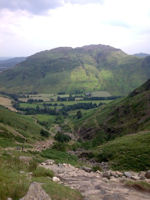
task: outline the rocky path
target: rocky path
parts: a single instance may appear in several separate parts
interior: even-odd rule
[[[39,141],[34,144],[33,145],[32,151],[37,151],[41,152],[43,150],[47,149],[51,147],[54,141],[54,139],[53,138],[49,138],[49,139],[41,141]]]
[[[80,191],[84,198],[84,200],[150,200],[150,194],[148,193],[143,192],[143,193],[133,189],[127,187],[122,183],[121,178],[119,179],[115,178],[111,178],[109,181],[108,179],[103,177],[101,173],[91,172],[89,173],[84,170],[76,168],[68,164],[59,164],[59,165],[52,163],[42,163],[41,166],[45,168],[50,169],[54,171],[56,176],[60,178],[61,182],[61,183],[74,189],[78,189]]]
[[[30,186],[28,191],[26,195],[21,199],[19,200],[51,200],[51,199],[47,193],[43,190],[40,183],[33,182]]]

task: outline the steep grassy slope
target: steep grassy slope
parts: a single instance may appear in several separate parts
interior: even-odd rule
[[[112,168],[116,170],[132,170],[137,171],[148,170],[150,167],[150,159],[149,155],[150,149],[150,132],[142,132],[140,133],[134,134],[121,137],[107,143],[97,148],[97,153],[96,157],[99,162],[106,161],[104,162],[109,161],[109,164],[110,162]]]
[[[130,94],[129,96],[120,100],[118,100],[106,105],[106,106],[97,110],[93,113],[85,118],[81,119],[77,124],[76,122],[76,130],[78,129],[79,136],[82,138],[87,139],[93,139],[93,143],[94,141],[97,145],[107,140],[113,139],[118,136],[124,135],[126,134],[135,133],[139,131],[150,130],[150,80]]]
[[[7,147],[17,145],[16,142],[23,143],[31,143],[36,140],[41,139],[40,132],[42,128],[33,121],[32,119],[17,113],[10,111],[7,109],[1,106],[0,107],[0,146],[5,147]]]
[[[53,49],[54,50],[40,52],[34,55],[27,58],[27,60],[18,65],[16,68],[7,71],[0,74],[0,90],[14,93],[17,92],[31,92],[54,93],[62,91],[68,92],[83,91],[94,91],[98,90],[107,91],[114,95],[124,95],[131,91],[148,79],[150,72],[150,64],[149,60],[140,59],[134,56],[129,56],[120,50],[109,46],[101,45],[92,45],[74,49],[68,47]]]

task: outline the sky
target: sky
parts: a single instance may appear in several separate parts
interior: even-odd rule
[[[40,51],[47,50],[58,47],[63,46],[79,47],[81,46],[93,44],[103,44],[112,46],[121,49],[127,53],[132,54],[141,52],[150,53],[150,0],[0,0],[0,57],[5,57],[28,56]]]

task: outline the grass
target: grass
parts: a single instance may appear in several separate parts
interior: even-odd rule
[[[13,108],[12,101],[10,98],[4,96],[0,96],[0,105],[5,107],[11,110],[12,111],[17,111],[15,110],[17,109]]]
[[[31,143],[36,140],[41,140],[40,132],[42,128],[42,127],[35,123],[35,121],[27,116],[25,116],[21,114],[10,111],[9,110],[5,108],[0,106],[0,145],[9,147],[9,144],[15,144],[15,140],[16,141],[20,143]],[[6,142],[6,146],[5,144]]]
[[[53,124],[55,124],[56,116],[52,115],[44,114],[38,114],[31,116],[38,121],[37,122],[44,126],[44,124],[46,128],[48,128],[52,127]]]
[[[51,177],[51,179],[54,175],[53,171],[52,171],[48,169],[46,169],[42,167],[37,167],[33,172],[33,176],[36,177]]]
[[[33,117],[40,121],[44,121],[51,122],[51,123],[55,121],[55,116],[46,114],[36,114],[38,115],[33,115]]]
[[[49,182],[49,183],[43,185],[43,187],[48,194],[49,194],[52,199],[53,200],[82,200],[83,198],[79,192],[79,191],[71,189],[68,187],[64,187],[64,186],[53,182]]]
[[[96,92],[92,92],[92,97],[108,97],[112,95],[108,92],[104,91],[94,91]]]
[[[51,170],[40,167],[38,167],[38,163],[44,160],[43,159],[38,153],[36,153],[11,151],[1,150],[0,153],[0,199],[3,200],[7,200],[9,196],[12,200],[17,200],[21,198],[27,193],[29,186],[32,182],[38,182],[43,183],[42,186],[47,193],[49,194],[52,199],[53,200],[66,200],[66,199],[70,200],[74,199],[75,200],[82,200],[82,198],[81,194],[77,191],[51,181],[50,178],[51,178],[55,175],[54,174]],[[32,160],[28,164],[19,159],[20,156],[28,156],[32,157]],[[34,175],[30,178],[28,174],[30,171]]]
[[[49,178],[45,177],[34,177],[33,176],[32,181],[36,182],[43,183],[42,187],[51,198],[53,200],[83,200],[83,198],[79,191],[75,190],[61,184],[56,183],[51,181]]]
[[[77,165],[79,164],[78,159],[76,156],[72,155],[69,154],[69,153],[58,151],[54,149],[49,149],[42,151],[41,156],[48,159],[52,159],[56,161],[58,163],[68,163],[73,165]]]
[[[42,104],[40,103],[21,103],[18,105],[22,108],[36,108],[38,106],[41,108],[43,108]]]
[[[97,158],[99,162],[106,161],[108,161],[113,169],[116,170],[124,170],[143,171],[148,170],[150,167],[150,159],[149,155],[150,149],[150,132],[146,132],[148,133],[139,133],[131,135],[128,135],[117,138],[114,140],[100,146],[97,151]]]
[[[12,152],[12,154],[4,152],[5,153],[0,152],[1,153],[0,158],[0,199],[5,200],[7,200],[8,197],[10,197],[14,200],[18,200],[19,199],[26,194],[27,191],[29,186],[30,182],[25,173],[21,174],[20,171],[22,170],[27,172],[28,170],[28,166],[27,166],[21,161],[20,161],[18,156],[16,157]]]
[[[10,197],[14,200],[18,200],[19,199],[26,194],[27,191],[29,186],[29,182],[27,178],[23,175],[21,175],[18,173],[11,170],[7,168],[8,169],[2,168],[0,168],[0,199],[5,200],[7,200],[8,197]]]
[[[44,161],[40,158],[39,154],[36,154],[27,152],[20,152],[13,150],[12,151],[6,150],[0,150],[0,199],[3,200],[7,200],[8,197],[10,197],[14,200],[17,200],[21,198],[27,193],[29,186],[32,181],[29,176],[28,174],[29,172],[33,172],[34,176],[37,177],[41,176],[46,177],[51,177],[53,174],[53,172],[44,169],[41,169],[37,167],[39,162]],[[20,156],[31,157],[32,157],[32,160],[28,163],[27,163],[20,159]]]

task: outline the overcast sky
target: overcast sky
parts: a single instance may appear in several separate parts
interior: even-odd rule
[[[113,46],[121,49],[130,54],[141,52],[150,53],[150,0],[0,0],[0,57],[27,56],[43,50],[50,49],[62,46],[69,46],[76,47],[91,44],[104,44]]]

